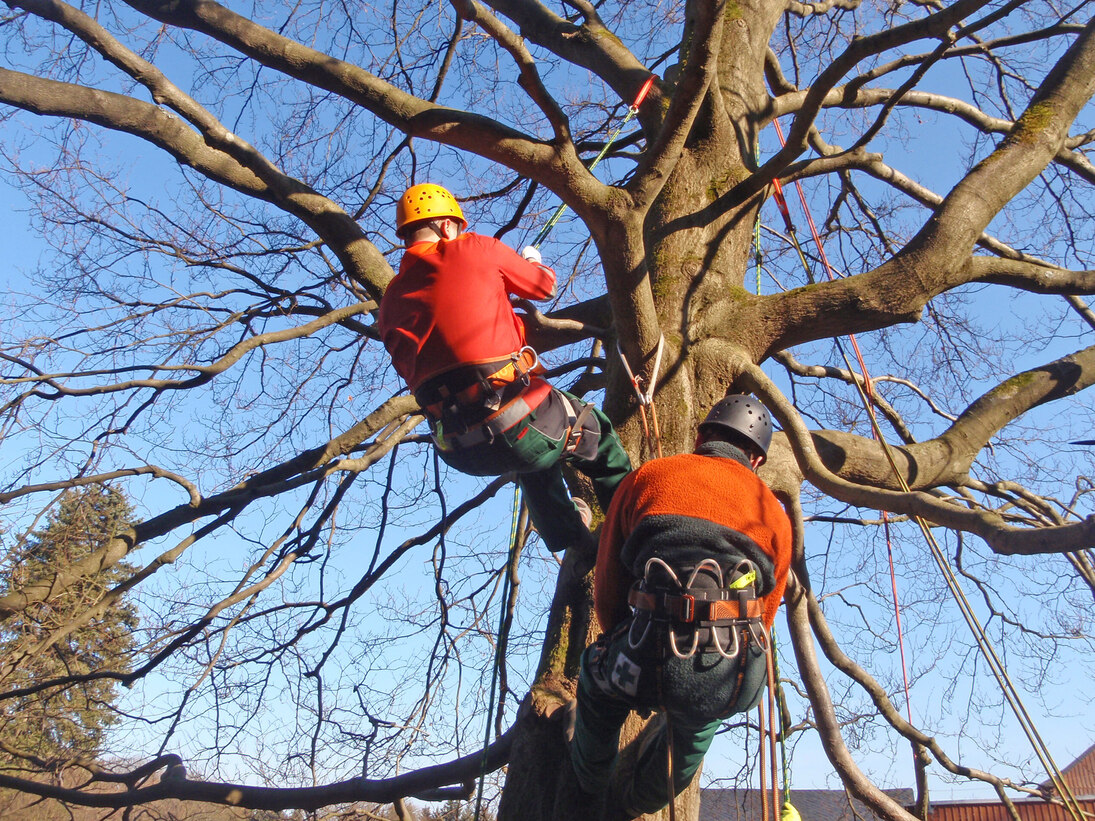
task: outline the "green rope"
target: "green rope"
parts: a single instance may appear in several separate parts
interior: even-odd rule
[[[786,705],[782,688],[779,683],[780,676],[775,631],[773,627],[770,637],[771,650],[773,662],[773,669],[775,693],[780,721],[780,729],[779,736],[783,785],[783,798],[785,803],[790,803],[790,771],[786,748],[786,728],[783,722],[783,717],[786,709]]]
[[[480,821],[488,751],[490,743],[491,728],[505,643],[503,639],[509,604],[511,579],[514,574],[519,553],[518,529],[521,507],[521,495],[520,486],[515,482],[509,553],[507,560],[502,589],[498,636],[494,658],[485,732],[474,816],[475,821]]]
[[[592,171],[606,154],[617,139],[624,128],[638,112],[640,107],[655,79],[655,75],[650,74],[645,82],[640,88],[634,101],[629,107],[626,115],[610,136],[597,156],[587,167],[587,171]],[[566,203],[561,203],[532,243],[533,247],[538,247],[546,238],[567,208]]]
[[[638,110],[632,107],[619,125],[612,133],[602,149],[593,161],[587,166],[587,170],[592,171],[605,156],[624,128]],[[545,240],[559,220],[569,207],[565,203],[560,203],[549,219],[530,245],[539,249],[540,244]]]

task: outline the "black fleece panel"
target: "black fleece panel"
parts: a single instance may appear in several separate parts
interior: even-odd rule
[[[741,560],[748,560],[756,566],[759,576],[756,591],[758,596],[769,593],[774,587],[774,562],[751,538],[736,530],[701,518],[671,514],[658,514],[644,517],[627,538],[620,552],[620,559],[636,578],[643,578],[646,562],[651,558],[660,558],[680,573],[685,568],[692,568],[704,559],[712,558],[718,561],[725,575]]]

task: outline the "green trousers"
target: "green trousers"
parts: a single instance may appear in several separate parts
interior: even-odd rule
[[[524,418],[491,440],[466,448],[438,446],[440,458],[453,468],[470,475],[489,476],[515,472],[533,523],[548,548],[559,552],[573,546],[588,543],[589,534],[567,489],[562,471],[564,461],[590,478],[600,506],[605,511],[618,485],[631,470],[630,460],[608,418],[594,405],[583,417],[577,447],[571,451],[565,450],[569,422],[573,417],[573,406],[584,407],[586,403],[553,388],[547,398]]]
[[[633,772],[612,799],[621,801],[620,814],[629,818],[658,811],[668,805],[670,798],[668,786],[668,752],[670,731],[673,739],[673,798],[686,788],[696,774],[722,720],[695,720],[670,709],[666,711],[668,720],[649,725],[639,739],[640,748]],[[592,668],[600,662],[596,654],[603,652],[603,644],[592,644],[583,654],[577,690],[577,706],[573,740],[570,746],[570,758],[583,792],[605,796],[616,761],[621,728],[632,708],[627,701],[604,688],[594,677]]]

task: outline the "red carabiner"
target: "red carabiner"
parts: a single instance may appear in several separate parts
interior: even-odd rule
[[[639,108],[653,84],[655,77],[652,73],[643,84],[630,108],[633,113],[638,111]]]

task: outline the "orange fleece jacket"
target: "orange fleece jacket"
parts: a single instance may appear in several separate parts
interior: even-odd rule
[[[708,443],[694,453],[651,460],[627,476],[616,491],[601,531],[594,586],[595,610],[603,632],[608,633],[631,613],[626,598],[632,583],[641,576],[646,558],[657,554],[672,564],[674,559],[692,563],[706,555],[755,557],[765,567],[758,589],[765,625],[771,627],[783,596],[792,550],[791,526],[787,514],[766,484],[749,468],[728,455],[738,450],[721,443]]]

